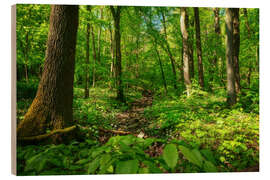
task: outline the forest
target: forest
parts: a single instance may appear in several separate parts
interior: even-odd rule
[[[259,8],[162,7],[130,6],[57,5],[19,4],[16,7],[16,36],[17,102],[16,106],[17,138],[17,175],[55,175],[177,173],[222,172],[259,172]]]

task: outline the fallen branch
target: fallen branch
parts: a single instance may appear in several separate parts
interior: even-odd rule
[[[100,128],[99,129],[99,130],[104,132],[107,133],[111,133],[115,134],[124,135],[133,134],[130,132],[115,130],[111,130]]]
[[[57,129],[45,134],[41,135],[34,136],[28,137],[18,137],[18,141],[40,141],[45,139],[55,134],[61,133],[59,134],[61,134],[70,132],[76,129],[78,127],[76,125],[62,129]]]

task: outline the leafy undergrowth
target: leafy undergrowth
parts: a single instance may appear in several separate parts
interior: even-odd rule
[[[152,123],[149,126],[148,132],[154,136],[161,138],[175,139],[182,140],[186,142],[193,147],[198,149],[205,148],[215,152],[219,166],[224,168],[225,171],[237,171],[245,169],[245,168],[257,166],[259,162],[259,115],[257,109],[259,110],[257,98],[253,97],[254,101],[252,103],[253,108],[248,107],[239,103],[232,108],[227,108],[225,100],[225,91],[222,96],[222,90],[218,96],[198,90],[193,90],[193,94],[189,97],[184,96],[178,97],[171,97],[164,99],[155,98],[153,105],[145,110],[145,114]]]
[[[95,141],[89,139],[84,142],[78,142],[74,141],[68,145],[62,144],[58,145],[36,146],[19,147],[17,155],[18,161],[18,167],[17,167],[19,175],[47,175],[54,174],[58,175],[85,174],[121,174],[150,173],[186,172],[217,172],[216,161],[214,155],[210,150],[206,149],[199,150],[190,148],[182,141],[173,141],[165,146],[161,152],[157,152],[158,156],[154,156],[152,148],[159,144],[165,144],[165,140],[152,138],[143,139],[130,135],[125,136],[113,136],[106,144],[102,146]]]
[[[249,168],[257,170],[259,159],[259,128],[258,99],[255,94],[249,94],[249,98],[240,97],[239,103],[232,108],[226,108],[225,93],[220,89],[215,95],[194,89],[190,97],[171,95],[161,98],[155,95],[152,106],[145,107],[143,117],[147,120],[149,125],[141,130],[147,135],[142,138],[131,135],[123,136],[117,136],[99,131],[98,127],[117,130],[119,126],[116,114],[132,109],[132,103],[142,97],[141,92],[132,91],[127,92],[128,96],[127,103],[121,104],[114,99],[116,93],[106,88],[91,88],[90,93],[90,98],[84,99],[83,89],[75,88],[74,105],[74,118],[79,125],[90,127],[86,130],[85,137],[82,141],[73,141],[67,144],[51,145],[41,145],[17,146],[17,167],[18,175],[78,174],[111,174],[150,173],[213,172],[250,171]],[[18,101],[18,107],[22,112],[25,107],[24,101]]]

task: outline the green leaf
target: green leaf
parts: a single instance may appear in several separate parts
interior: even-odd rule
[[[98,156],[100,154],[104,152],[104,150],[101,146],[101,148],[99,148],[92,152],[92,158],[94,158]]]
[[[215,164],[213,164],[209,161],[205,161],[203,165],[203,168],[205,172],[217,172],[217,168],[213,165]]]
[[[207,149],[204,149],[200,150],[200,151],[205,158],[209,161],[213,163],[215,166],[216,162],[215,158],[211,150]]]
[[[120,142],[121,142],[128,146],[131,145],[134,141],[134,137],[132,135],[128,135],[126,136],[122,136]]]
[[[25,171],[29,171],[34,170],[38,172],[38,173],[42,171],[44,169],[47,162],[47,157],[44,156],[44,153],[39,153],[41,154],[38,154],[34,156],[33,157],[26,161],[26,164]]]
[[[200,163],[201,164],[202,164],[204,159],[199,150],[197,149],[193,149],[192,152],[196,158]]]
[[[101,157],[100,162],[100,169],[99,173],[102,174],[104,174],[109,167],[114,161],[111,160],[111,155],[109,154],[105,154]]]
[[[187,159],[192,163],[199,166],[200,167],[202,167],[202,158],[199,154],[198,156],[198,152],[193,150],[191,150],[185,147],[186,146],[179,145],[179,148],[182,153],[186,159]]]
[[[82,160],[78,160],[75,164],[77,164],[81,165],[86,163],[89,162],[89,159],[80,159]]]
[[[139,174],[144,174],[149,173],[149,169],[147,168],[140,168],[139,170]]]
[[[149,161],[143,161],[143,164],[147,166],[149,169],[150,173],[162,173],[162,171],[153,163]]]
[[[112,165],[110,165],[107,170],[108,173],[113,173],[114,171],[114,169]]]
[[[88,170],[88,174],[92,174],[95,173],[95,172],[99,166],[100,164],[100,158],[99,157],[97,158],[93,161],[90,163],[89,162]]]
[[[169,144],[165,146],[163,153],[163,158],[169,167],[172,169],[176,166],[178,159],[178,152],[176,147],[177,146],[173,144]]]
[[[130,160],[126,161],[119,161],[116,165],[116,173],[119,174],[132,174],[137,173],[139,165],[139,164],[138,160]]]
[[[147,140],[146,138],[143,145],[145,149],[146,148],[150,146],[154,141],[155,140],[151,138],[147,138]]]

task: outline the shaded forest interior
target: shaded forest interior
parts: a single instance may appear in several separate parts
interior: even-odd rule
[[[173,173],[192,172],[235,172],[259,170],[259,9],[235,8],[138,7],[126,6],[26,5],[21,4],[16,6],[17,69],[17,175],[87,174]]]

